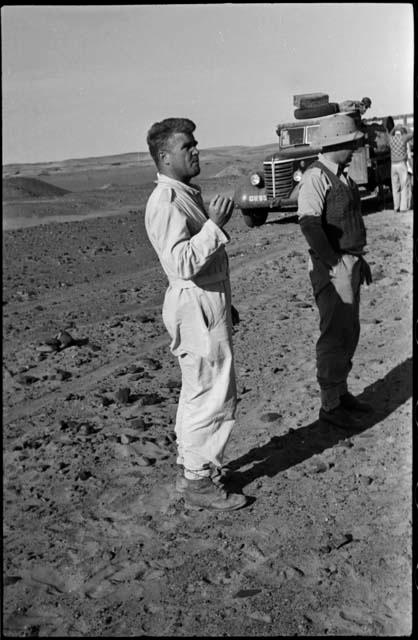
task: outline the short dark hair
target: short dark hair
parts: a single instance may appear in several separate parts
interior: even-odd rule
[[[168,118],[158,122],[154,123],[149,130],[147,136],[147,142],[150,154],[158,168],[159,162],[159,152],[166,149],[168,140],[174,133],[191,133],[197,128],[194,122],[187,118]]]

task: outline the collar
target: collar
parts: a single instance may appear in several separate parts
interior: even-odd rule
[[[196,195],[201,193],[201,187],[198,185],[187,185],[182,182],[165,175],[157,172],[157,179],[156,184],[160,185],[166,185],[174,189],[178,190],[182,190],[191,195]]]
[[[318,153],[318,160],[326,166],[331,172],[337,176],[341,175],[342,172],[343,174],[343,169],[340,169],[340,165],[337,164],[332,161],[331,160],[320,153],[319,155]]]

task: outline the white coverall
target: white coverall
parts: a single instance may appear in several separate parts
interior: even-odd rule
[[[157,185],[148,200],[145,216],[146,231],[169,281],[163,304],[162,317],[171,338],[170,350],[178,359],[182,374],[182,382],[175,427],[178,450],[177,463],[185,466],[185,478],[194,479],[210,475],[210,462],[218,468],[222,465],[223,455],[235,421],[236,401],[236,388],[232,342],[231,296],[227,255],[224,246],[230,241],[225,232],[207,217],[199,187],[191,186],[158,173]]]

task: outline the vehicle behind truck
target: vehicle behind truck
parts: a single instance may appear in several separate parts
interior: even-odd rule
[[[347,173],[358,184],[362,200],[374,198],[382,202],[384,207],[386,197],[390,197],[391,179],[391,166],[388,133],[394,126],[394,119],[390,116],[378,118],[362,118],[361,104],[354,101],[346,101],[342,103],[329,103],[326,94],[307,94],[300,96],[293,96],[298,107],[294,113],[297,120],[279,124],[276,129],[279,140],[277,152],[265,158],[262,167],[250,173],[237,185],[234,195],[235,206],[241,210],[245,223],[250,227],[259,226],[265,223],[269,213],[296,211],[298,194],[302,175],[317,158],[321,148],[315,147],[315,133],[322,119],[335,112],[345,113],[355,119],[359,128],[364,134],[364,145],[355,151]],[[317,118],[304,119],[304,114],[320,114]]]

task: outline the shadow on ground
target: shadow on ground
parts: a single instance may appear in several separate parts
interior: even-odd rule
[[[296,213],[292,213],[280,218],[274,219],[270,219],[268,218],[265,224],[272,225],[279,224],[298,223],[298,216]],[[279,214],[271,214],[274,215],[281,215]]]
[[[228,463],[227,469],[233,472],[230,480],[231,488],[239,491],[256,479],[264,476],[272,477],[337,444],[340,440],[345,439],[363,432],[372,427],[383,420],[412,396],[412,359],[411,357],[393,369],[383,378],[378,380],[364,389],[357,398],[374,406],[374,412],[363,418],[363,426],[359,429],[342,429],[328,425],[317,420],[295,430],[291,429],[288,433],[282,436],[273,436],[267,444],[251,449],[248,453]],[[240,467],[254,463],[250,469],[243,471],[239,471]]]

